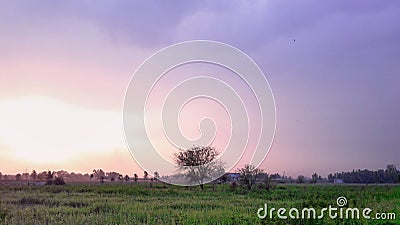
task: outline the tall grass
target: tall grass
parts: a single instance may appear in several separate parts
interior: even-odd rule
[[[205,190],[201,190],[197,187],[188,188],[159,184],[121,184],[115,183],[99,185],[79,184],[60,186],[0,186],[0,224],[161,224],[378,224],[400,224],[400,186],[339,186],[327,185],[323,186],[303,185],[278,185],[274,191],[258,190],[248,192],[240,188],[232,189],[227,185],[206,186]],[[370,208],[377,212],[396,212],[398,219],[393,221],[351,220],[325,218],[321,220],[313,219],[303,220],[259,219],[256,213],[258,208],[262,207],[265,203],[276,208],[307,207],[323,208],[331,205],[336,206],[336,198],[343,195],[348,199],[349,207]]]

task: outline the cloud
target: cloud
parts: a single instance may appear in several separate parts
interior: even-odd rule
[[[383,167],[386,162],[399,159],[397,134],[400,127],[398,118],[400,107],[398,103],[400,79],[399,75],[400,33],[396,21],[400,21],[400,5],[398,1],[334,1],[330,2],[308,1],[178,1],[171,2],[89,1],[36,2],[2,1],[0,5],[0,26],[1,30],[0,49],[0,79],[1,97],[37,93],[55,96],[75,96],[73,100],[87,106],[97,102],[113,106],[120,111],[124,91],[134,69],[147,57],[160,48],[179,41],[194,39],[213,39],[231,44],[245,51],[259,64],[267,76],[274,91],[278,108],[278,124],[277,141],[267,162],[278,168],[282,164],[310,171],[317,167],[325,171],[346,167]],[[292,155],[298,162],[294,164]]]
[[[397,8],[399,4],[394,1],[377,2],[337,1],[325,3],[314,1],[218,1],[175,1],[171,2],[157,1],[143,2],[121,1],[65,1],[55,4],[51,1],[44,1],[40,3],[24,2],[2,2],[0,11],[2,20],[1,25],[9,30],[13,30],[25,28],[33,28],[44,32],[56,29],[63,29],[67,30],[77,25],[74,21],[92,24],[108,35],[113,41],[128,44],[151,47],[171,44],[179,40],[209,38],[227,42],[247,48],[253,48],[264,45],[270,41],[285,36],[291,36],[300,31],[310,29],[322,22],[327,18],[338,15],[349,16],[355,16],[365,14],[373,14],[377,12],[384,12],[390,9]]]
[[[227,42],[245,50],[253,50],[261,47],[280,38],[285,37],[291,40],[296,39],[296,34],[302,32],[314,29],[315,26],[322,25],[330,25],[323,23],[331,18],[340,15],[347,17],[373,14],[377,12],[384,12],[391,9],[394,3],[387,2],[378,4],[369,2],[368,4],[348,1],[339,1],[324,3],[317,1],[250,1],[231,1],[226,10],[198,10],[187,17],[182,21],[176,31],[181,39],[214,39]]]
[[[116,43],[122,42],[139,46],[144,46],[151,47],[160,43],[168,43],[173,35],[173,28],[187,15],[196,10],[200,3],[183,1],[181,2],[171,2],[167,3],[162,1],[156,2],[106,1],[65,1],[55,4],[50,1],[46,1],[39,3],[21,2],[3,3],[0,12],[4,13],[2,17],[5,21],[2,25],[10,30],[29,28],[33,28],[43,32],[61,29],[70,29],[77,25],[74,21],[78,22],[89,23],[96,27],[106,34]]]

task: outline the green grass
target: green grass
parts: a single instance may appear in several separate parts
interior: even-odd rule
[[[400,186],[358,186],[310,185],[279,185],[273,191],[257,190],[248,193],[239,187],[233,190],[227,185],[208,186],[202,191],[197,187],[189,188],[158,184],[153,185],[145,184],[105,184],[101,185],[75,184],[63,186],[44,186],[38,187],[9,185],[11,186],[0,185],[0,224],[161,224],[400,224]],[[257,217],[257,209],[268,203],[269,207],[283,207],[287,209],[291,208],[314,207],[318,209],[331,205],[336,207],[336,199],[340,196],[345,196],[348,200],[348,207],[370,208],[377,212],[395,212],[397,219],[380,221],[363,219],[357,220],[331,219],[326,216],[323,220],[313,219],[282,220],[276,217],[262,220]]]

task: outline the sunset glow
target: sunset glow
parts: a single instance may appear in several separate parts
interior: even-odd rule
[[[50,97],[36,96],[6,99],[0,101],[0,144],[6,148],[5,155],[14,158],[33,163],[63,162],[67,162],[78,155],[83,154],[95,154],[107,152],[111,150],[124,148],[122,136],[121,120],[119,113],[108,111],[96,111],[73,105]]]

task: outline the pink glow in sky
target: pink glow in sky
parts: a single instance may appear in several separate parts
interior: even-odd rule
[[[394,21],[400,21],[400,4],[396,1],[377,2],[335,1],[325,3],[318,1],[297,2],[289,1],[212,1],[162,2],[98,1],[94,2],[62,1],[55,4],[51,2],[3,1],[0,5],[0,172],[7,173],[49,169],[88,172],[97,167],[109,171],[114,170],[125,174],[142,173],[131,157],[123,138],[122,123],[123,98],[131,75],[144,60],[159,49],[178,42],[195,39],[207,39],[225,42],[242,50],[252,57],[265,73],[274,93],[277,107],[277,130],[273,147],[261,167],[270,172],[277,172],[295,176],[299,174],[309,175],[315,172],[325,175],[332,172],[362,168],[377,169],[393,163],[400,168],[400,103],[400,63],[400,28]],[[193,123],[182,126],[188,136],[197,136]],[[217,115],[224,116],[215,108]]]

